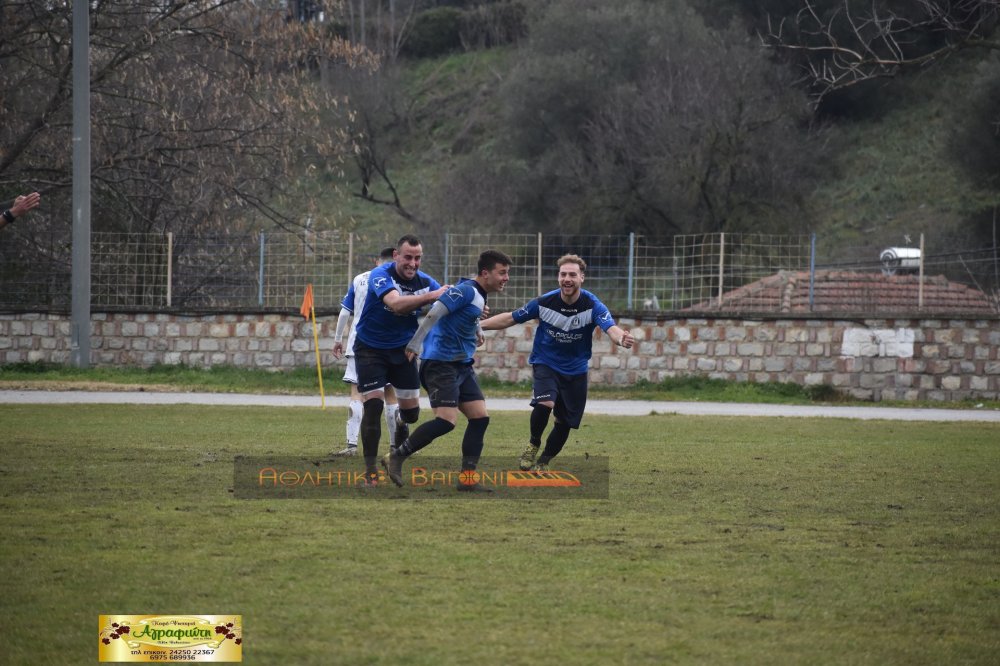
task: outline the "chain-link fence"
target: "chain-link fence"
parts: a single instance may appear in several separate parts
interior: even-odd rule
[[[446,284],[474,274],[479,253],[491,247],[505,252],[513,258],[512,278],[505,292],[490,298],[493,311],[512,310],[536,296],[558,287],[556,260],[565,253],[579,254],[588,263],[585,285],[614,310],[719,313],[904,312],[993,314],[1000,311],[1000,262],[997,247],[935,251],[922,237],[900,247],[882,243],[859,247],[827,244],[815,236],[722,233],[655,238],[638,235],[586,235],[445,233],[423,235],[423,270]],[[335,232],[281,232],[220,235],[92,233],[91,251],[91,291],[93,308],[151,311],[297,310],[307,284],[313,285],[317,310],[335,311],[353,275],[371,268],[380,250],[396,242],[388,235]],[[68,241],[46,236],[7,234],[0,245],[0,308],[26,310],[69,309],[72,252]]]

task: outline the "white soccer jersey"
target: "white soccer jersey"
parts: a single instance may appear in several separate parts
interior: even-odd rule
[[[363,310],[368,293],[368,279],[371,271],[366,271],[354,277],[347,293],[342,300],[341,306],[351,312],[353,316],[345,348],[345,355],[351,358],[354,354],[353,349],[356,336],[356,330],[360,314]]]

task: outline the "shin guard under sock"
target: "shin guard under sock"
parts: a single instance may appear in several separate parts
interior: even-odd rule
[[[346,426],[346,440],[348,446],[356,447],[358,443],[363,411],[363,405],[361,401],[357,400],[352,400],[349,404],[349,414]]]
[[[384,415],[384,419],[387,429],[390,447],[394,447],[401,443],[394,442],[395,438],[396,420],[399,409],[398,404],[387,404],[385,406]]]
[[[484,447],[484,436],[490,420],[488,416],[469,420],[463,437],[462,446],[462,470],[475,470]]]
[[[400,444],[395,453],[405,458],[428,445],[435,439],[452,431],[455,426],[450,422],[439,417],[422,424],[411,433],[406,442]]]
[[[538,460],[538,464],[547,464],[553,458],[559,454],[568,438],[570,430],[568,425],[560,421],[556,421],[546,441],[546,445],[541,455]]]
[[[361,437],[366,468],[370,470],[375,469],[376,461],[381,433],[381,424],[384,402],[380,399],[375,398],[364,402],[361,429]]]
[[[529,440],[532,445],[540,446],[542,435],[547,425],[549,417],[553,408],[540,404],[536,404],[531,413],[529,423]]]

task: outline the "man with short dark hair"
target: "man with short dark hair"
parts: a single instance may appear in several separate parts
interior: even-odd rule
[[[419,393],[420,383],[416,364],[406,356],[405,348],[418,326],[418,315],[421,308],[434,302],[446,291],[436,280],[419,270],[423,255],[422,241],[412,235],[403,235],[397,243],[392,262],[373,269],[369,276],[367,297],[358,318],[354,348],[358,390],[364,399],[360,433],[366,469],[366,485],[378,485],[377,460],[386,385],[391,384],[397,396],[399,407],[396,423],[396,442],[403,442],[409,433],[409,425],[419,419]]]
[[[497,315],[482,321],[482,330],[497,330],[535,319],[539,320],[529,361],[533,370],[533,386],[532,411],[529,424],[529,443],[518,461],[522,470],[546,470],[549,462],[562,450],[571,429],[579,428],[587,400],[589,363],[592,353],[593,330],[598,326],[618,345],[627,349],[634,345],[634,337],[616,324],[608,308],[592,293],[582,289],[586,267],[585,261],[576,254],[567,254],[557,259],[559,288],[534,299],[514,312]],[[554,414],[554,425],[541,456],[536,459],[541,443],[541,439],[551,414]]]
[[[405,440],[383,457],[382,461],[391,480],[398,486],[403,486],[402,463],[406,458],[455,428],[459,411],[468,419],[462,443],[462,471],[472,471],[476,469],[484,444],[484,437],[489,421],[485,400],[473,369],[475,348],[484,341],[479,324],[489,294],[502,291],[509,279],[510,257],[497,250],[488,250],[480,254],[477,266],[478,274],[474,279],[464,279],[446,290],[433,305],[406,347],[407,357],[412,359],[419,355],[421,383],[427,392],[435,418],[422,424]],[[474,476],[463,475],[457,489],[461,491],[490,491],[474,480]]]

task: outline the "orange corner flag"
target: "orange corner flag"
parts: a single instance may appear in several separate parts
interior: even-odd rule
[[[310,313],[314,307],[313,288],[311,282],[307,287],[300,309],[300,313],[304,318],[309,319]]]

